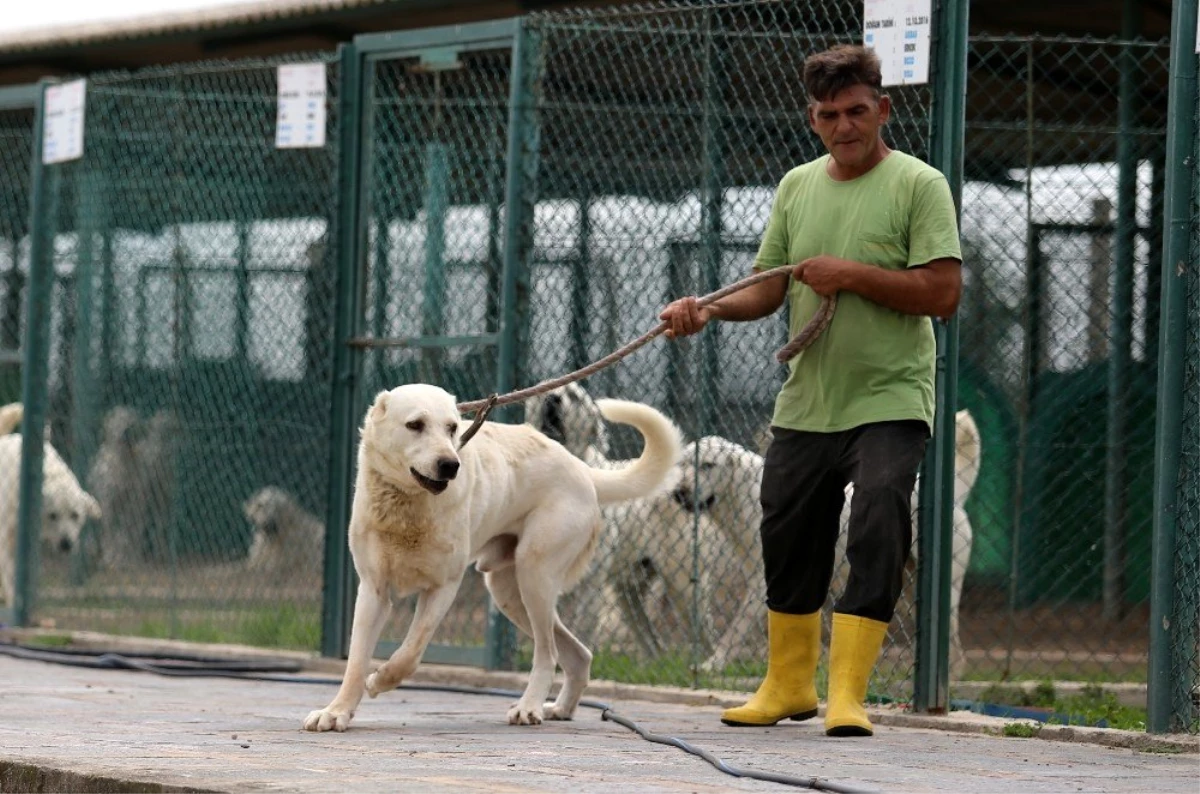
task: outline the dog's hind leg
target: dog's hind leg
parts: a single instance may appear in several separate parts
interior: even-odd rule
[[[414,614],[404,641],[391,657],[366,679],[366,691],[373,698],[379,694],[395,688],[415,671],[437,628],[453,603],[461,581],[460,577],[438,587],[419,592]]]
[[[378,592],[364,581],[360,583],[355,605],[348,658],[342,683],[332,702],[326,708],[312,711],[305,720],[304,726],[307,731],[345,731],[362,697],[367,669],[374,650],[391,611],[390,602],[384,592]]]
[[[559,662],[564,672],[564,683],[555,701],[543,715],[546,720],[570,720],[590,679],[591,653],[566,627],[556,613],[554,620],[554,636]],[[526,635],[532,637],[533,633],[528,614],[523,604],[515,570],[511,567],[486,574],[485,582],[498,608]]]

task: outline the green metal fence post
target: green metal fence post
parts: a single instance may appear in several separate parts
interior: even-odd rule
[[[913,705],[917,712],[945,712],[949,705],[949,600],[953,543],[953,504],[955,481],[955,421],[958,369],[958,320],[954,317],[944,324],[935,322],[938,346],[936,391],[937,407],[933,442],[927,452],[920,495],[919,532],[918,624]],[[936,12],[935,56],[930,161],[947,177],[957,207],[961,209],[967,69],[968,6],[966,0],[942,0]]]
[[[536,114],[537,104],[536,87],[539,75],[541,32],[522,20],[517,24],[511,62],[504,230],[504,250],[497,392],[504,393],[520,386],[528,370],[530,314],[530,264],[534,249],[533,231],[540,132]],[[493,603],[489,603],[485,664],[488,669],[511,668],[515,641],[514,629]],[[503,421],[515,422],[520,416],[514,406],[506,406],[499,415]]]
[[[22,401],[24,408],[18,499],[15,586],[13,618],[16,625],[28,625],[32,614],[38,561],[38,542],[40,535],[44,449],[43,434],[47,417],[50,335],[54,274],[54,236],[57,219],[52,212],[57,181],[53,172],[42,163],[45,89],[52,83],[43,80],[35,104],[30,212],[30,271],[26,296],[26,329],[23,360]]]
[[[424,285],[422,307],[422,335],[429,337],[446,335],[445,309],[447,276],[445,258],[445,227],[449,198],[448,193],[449,171],[446,143],[431,141],[426,144],[424,209],[425,217]],[[426,347],[421,350],[423,362],[421,380],[431,383],[443,382],[442,365],[444,350],[434,347]]]
[[[346,530],[349,520],[354,448],[363,354],[361,350],[348,345],[346,341],[358,335],[360,320],[361,282],[360,243],[364,236],[359,208],[361,200],[361,127],[364,110],[362,99],[363,83],[361,58],[354,44],[344,44],[339,49],[339,69],[341,77],[339,119],[338,203],[335,228],[327,230],[327,237],[335,247],[334,260],[337,264],[331,419],[330,484],[328,496],[325,547],[321,651],[324,656],[345,657],[356,584],[347,546]]]
[[[722,49],[715,34],[722,18],[720,8],[709,8],[705,13],[703,76],[702,182],[700,230],[700,270],[696,294],[706,294],[721,288],[723,186],[725,182],[724,135],[722,120],[725,86],[727,78]],[[697,376],[696,393],[701,401],[694,419],[697,423],[697,436],[718,433],[718,406],[721,401],[719,352],[721,341],[721,323],[710,323],[698,339]]]
[[[1169,101],[1168,109],[1160,345],[1161,354],[1157,393],[1154,531],[1152,558],[1150,665],[1148,673],[1148,733],[1162,733],[1171,730],[1175,717],[1187,708],[1188,689],[1173,673],[1174,639],[1178,636],[1174,624],[1176,534],[1179,520],[1179,479],[1181,458],[1186,318],[1186,282],[1193,228],[1193,201],[1196,185],[1196,115],[1198,102],[1196,39],[1197,23],[1197,0],[1175,0],[1171,30]]]
[[[1115,621],[1123,615],[1125,598],[1126,496],[1128,445],[1127,432],[1130,379],[1134,289],[1138,149],[1134,131],[1137,115],[1135,105],[1139,94],[1137,80],[1138,63],[1129,43],[1136,35],[1139,25],[1139,10],[1135,0],[1125,0],[1122,24],[1122,44],[1118,59],[1119,107],[1118,170],[1116,238],[1113,260],[1114,284],[1110,318],[1111,334],[1108,364],[1108,415],[1105,502],[1103,613],[1106,620]]]

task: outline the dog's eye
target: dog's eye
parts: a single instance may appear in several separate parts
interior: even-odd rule
[[[706,471],[710,470],[716,467],[715,462],[709,461],[705,461],[700,464],[700,469]]]
[[[72,522],[76,522],[79,520],[80,516],[78,512],[73,511],[70,516]]]
[[[58,521],[60,515],[55,511],[53,511],[48,514],[49,521]]]
[[[414,420],[406,423],[407,429],[416,433],[419,433],[423,431],[425,426],[423,421],[419,420]]]
[[[447,431],[450,437],[452,438],[456,435],[458,427],[456,424],[447,425]]]

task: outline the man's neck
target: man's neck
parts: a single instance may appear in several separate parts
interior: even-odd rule
[[[849,181],[863,176],[885,159],[892,151],[880,137],[870,156],[864,162],[850,166],[844,166],[831,156],[828,162],[827,172],[831,178],[837,181]]]

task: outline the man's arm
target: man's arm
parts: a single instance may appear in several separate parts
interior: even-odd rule
[[[727,321],[753,321],[774,313],[783,303],[786,297],[789,279],[781,276],[759,282],[729,295],[707,306],[699,306],[696,297],[691,296],[676,300],[668,305],[660,315],[660,319],[670,322],[670,327],[666,333],[669,338],[678,338],[698,333],[712,318]]]
[[[956,312],[961,295],[961,263],[958,259],[944,258],[903,270],[889,270],[858,262],[822,255],[805,260],[793,269],[793,278],[808,285],[821,296],[833,295],[840,290],[853,292],[875,303],[902,313],[947,318]]]

